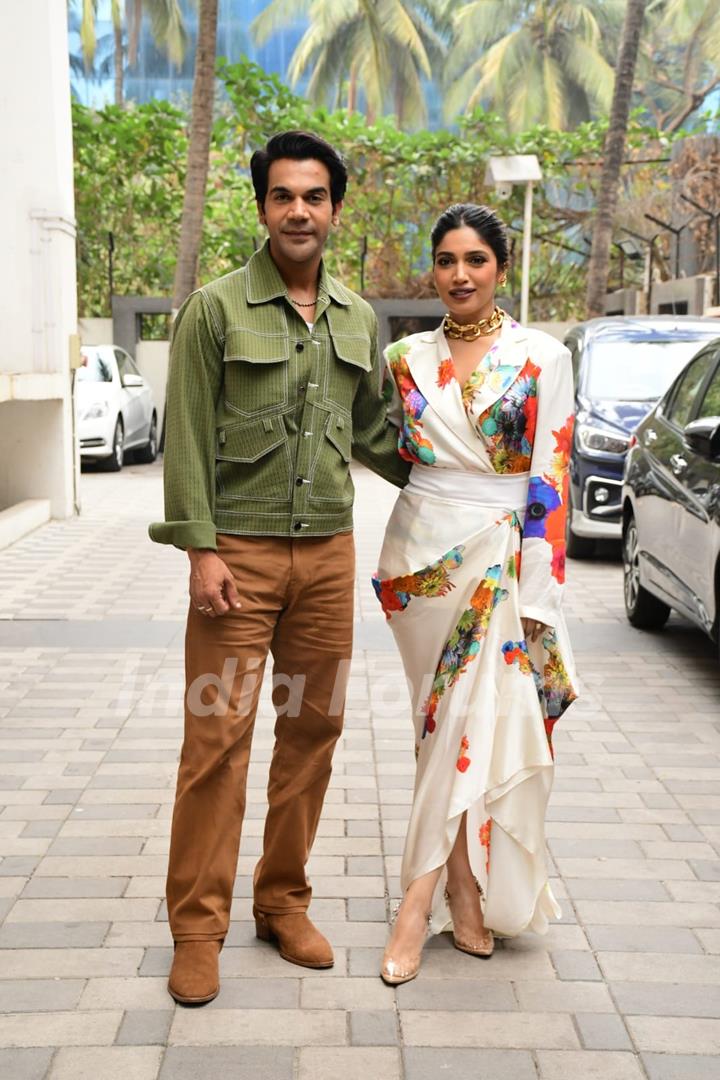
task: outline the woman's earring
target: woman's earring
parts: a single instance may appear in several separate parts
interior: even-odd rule
[[[501,287],[507,285],[507,274],[504,270],[500,275],[498,279],[498,283]]]

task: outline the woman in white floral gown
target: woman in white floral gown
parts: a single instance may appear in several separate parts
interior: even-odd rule
[[[495,305],[495,286],[503,282],[509,255],[504,227],[492,210],[470,204],[449,207],[431,233],[436,288],[449,311],[436,331],[415,334],[387,347],[391,417],[399,428],[399,453],[414,464],[409,483],[399,496],[386,530],[374,586],[400,651],[411,692],[418,773],[400,877],[404,895],[385,953],[381,976],[394,985],[417,975],[426,933],[452,929],[456,947],[485,958],[493,952],[493,931],[510,936],[527,929],[542,933],[559,910],[548,883],[543,821],[553,776],[552,727],[574,696],[572,659],[559,601],[564,577],[567,474],[573,418],[572,374],[568,350],[549,335],[521,327]]]

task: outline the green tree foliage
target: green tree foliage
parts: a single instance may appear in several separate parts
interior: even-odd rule
[[[603,33],[620,27],[625,0],[591,0],[583,3],[548,0],[473,0],[458,7],[453,20],[453,37],[448,60],[448,114],[483,103],[504,115],[511,128],[517,132],[542,121],[553,128],[573,128],[580,122],[608,112],[612,96],[613,70],[603,49]]]
[[[319,104],[346,105],[351,112],[357,107],[359,93],[363,92],[368,118],[372,120],[390,107],[402,124],[416,125],[423,122],[426,114],[423,81],[442,65],[446,46],[436,27],[442,20],[443,0],[275,0],[271,0],[254,21],[252,29],[257,42],[263,45],[276,30],[297,21],[299,15],[308,15],[310,24],[294,52],[287,76],[293,86],[309,71],[308,98]]]
[[[571,317],[583,312],[586,256],[582,233],[592,203],[589,195],[606,130],[605,122],[586,122],[570,133],[539,124],[521,133],[510,133],[501,118],[478,110],[462,119],[458,131],[402,132],[391,118],[380,118],[372,125],[361,114],[314,108],[248,60],[219,70],[229,97],[213,128],[199,280],[205,281],[240,266],[262,240],[248,168],[250,154],[278,129],[302,126],[323,136],[340,149],[349,164],[350,183],[340,228],[332,235],[328,264],[348,285],[371,296],[431,296],[428,237],[431,224],[442,209],[454,201],[483,201],[495,206],[511,227],[519,260],[523,190],[518,188],[503,202],[483,183],[489,154],[537,153],[547,180],[536,195],[536,242],[532,286],[534,317]],[[75,104],[76,211],[78,220],[80,309],[83,315],[108,314],[107,233],[112,230],[115,240],[115,292],[171,295],[182,205],[188,122],[185,113],[166,103],[155,102],[123,111],[111,106],[97,113]],[[646,157],[658,133],[633,119],[628,134],[628,151],[641,147]],[[510,289],[519,289],[519,270],[510,273]],[[647,175],[649,183],[666,168],[661,164]]]

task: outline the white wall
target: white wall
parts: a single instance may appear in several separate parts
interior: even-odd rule
[[[70,338],[77,330],[74,204],[66,4],[55,0],[25,0],[20,4],[0,4],[0,144],[3,159],[0,174],[0,315],[3,339],[0,357],[0,506],[16,499],[49,497],[54,517],[72,514],[77,476],[77,455],[74,448],[69,370]],[[24,433],[34,432],[34,441],[28,446]]]
[[[149,382],[152,389],[159,422],[159,430],[161,429],[163,420],[168,369],[169,359],[169,341],[149,341],[138,341],[136,348],[136,362],[139,370],[143,376]]]
[[[113,343],[113,322],[112,318],[101,318],[80,318],[78,321],[78,331],[82,345],[104,345]]]

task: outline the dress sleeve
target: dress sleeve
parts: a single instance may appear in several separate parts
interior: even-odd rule
[[[550,353],[539,366],[537,420],[531,460],[529,485],[521,551],[519,594],[521,616],[535,619],[549,626],[556,624],[561,602],[562,587],[565,579],[565,529],[569,484],[569,461],[574,414],[574,394],[570,352],[558,343],[556,352]]]

